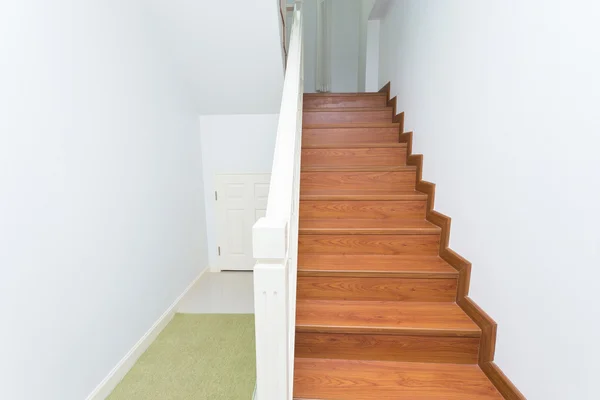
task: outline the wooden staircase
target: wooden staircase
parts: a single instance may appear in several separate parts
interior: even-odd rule
[[[296,399],[360,400],[375,399],[432,399],[449,400],[523,398],[492,362],[496,324],[467,297],[469,264],[446,247],[450,219],[433,211],[433,185],[421,182],[419,158],[410,154],[411,134],[402,134],[402,115],[395,116],[395,103],[385,91],[381,93],[346,94],[305,94],[304,100],[297,299],[294,395]]]

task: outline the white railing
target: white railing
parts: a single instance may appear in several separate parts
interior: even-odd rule
[[[294,12],[277,134],[267,206],[266,216],[258,220],[253,227],[253,255],[257,261],[254,271],[254,287],[257,381],[256,400],[291,400],[293,390],[296,296],[298,240],[298,223],[302,118],[302,103],[304,90],[302,28],[302,17],[301,2],[296,2]]]

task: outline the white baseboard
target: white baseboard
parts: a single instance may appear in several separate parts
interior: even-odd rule
[[[95,389],[89,395],[85,400],[105,400],[130,370],[138,359],[146,350],[171,320],[175,314],[179,303],[200,278],[210,268],[205,268],[190,284],[183,292],[143,336],[132,348],[118,363]]]

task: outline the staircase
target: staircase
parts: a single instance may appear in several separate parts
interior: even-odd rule
[[[304,103],[300,188],[294,398],[338,400],[369,399],[451,400],[521,398],[506,395],[509,382],[492,362],[495,324],[467,298],[469,263],[447,249],[449,218],[433,211],[433,185],[421,181],[418,156],[410,156],[411,134],[402,134],[402,117],[395,115],[395,102],[384,92],[355,94],[304,94]],[[489,378],[495,373],[499,376],[495,386]],[[457,261],[453,266],[448,262],[453,256]]]

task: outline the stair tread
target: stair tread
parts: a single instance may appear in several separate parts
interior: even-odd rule
[[[336,129],[347,129],[378,128],[399,128],[401,124],[392,122],[363,122],[361,123],[330,123],[308,124],[303,124],[303,129],[329,129],[327,128]]]
[[[459,272],[438,256],[387,255],[373,255],[315,254],[299,254],[298,265],[299,275],[323,275],[370,276],[382,276],[415,277],[456,278]]]
[[[440,234],[441,228],[424,219],[300,219],[299,230],[299,234]]]
[[[503,400],[502,396],[477,365],[420,363],[406,362],[295,358],[294,398],[298,400],[341,400],[409,399],[414,400]]]
[[[416,170],[416,166],[302,166],[300,171],[307,172],[393,172],[412,171]]]
[[[417,191],[400,191],[378,190],[346,190],[327,189],[323,190],[311,190],[301,191],[300,200],[383,200],[427,200],[427,194]]]
[[[363,148],[406,148],[408,144],[404,143],[394,143],[379,142],[375,143],[335,143],[323,144],[303,145],[302,148],[305,149],[340,149]]]
[[[367,96],[387,96],[387,94],[386,93],[374,92],[350,92],[346,93],[304,93],[304,96],[311,97],[349,97],[356,96],[360,97]]]
[[[309,300],[297,299],[296,330],[308,332],[365,333],[390,333],[410,335],[445,336],[478,337],[481,335],[481,330],[465,313],[457,304],[448,302],[441,303],[437,302],[370,301],[338,300]]]
[[[329,112],[327,113],[336,112],[344,113],[355,112],[361,112],[366,111],[370,112],[375,111],[388,111],[392,110],[392,107],[385,106],[383,107],[359,107],[337,108],[304,108],[302,112]]]

